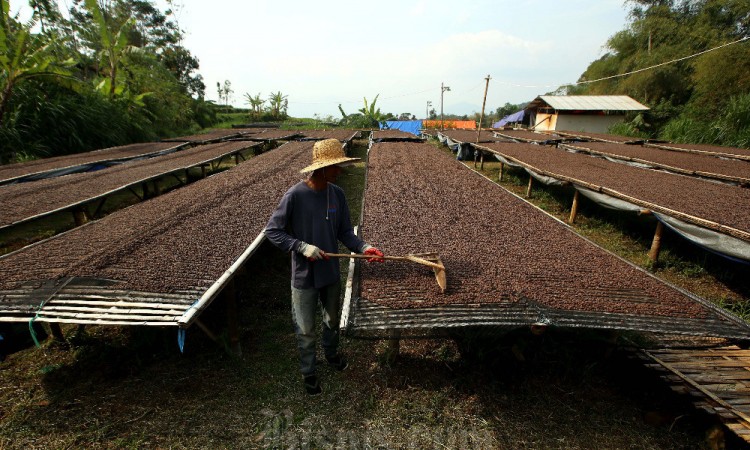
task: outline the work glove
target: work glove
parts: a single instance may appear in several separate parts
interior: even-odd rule
[[[369,245],[366,245],[363,252],[364,255],[371,255],[374,257],[366,260],[369,262],[384,262],[383,256],[384,256],[383,252],[376,248]]]
[[[300,252],[311,261],[315,261],[321,259],[329,260],[329,257],[321,249],[316,246],[307,243],[303,243],[300,247]]]

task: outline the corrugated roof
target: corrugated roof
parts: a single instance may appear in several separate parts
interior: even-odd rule
[[[626,95],[586,95],[564,96],[549,96],[545,95],[539,97],[551,107],[557,110],[593,110],[616,111],[637,111],[648,110],[649,108]]]

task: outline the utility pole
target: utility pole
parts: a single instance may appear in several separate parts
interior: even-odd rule
[[[490,79],[491,79],[489,73],[485,79],[486,81],[486,85],[484,95],[483,103],[480,115],[480,118],[477,131],[477,139],[476,143],[478,143],[480,138],[481,128],[483,121],[484,114],[486,102],[486,98],[488,90],[488,86]]]
[[[443,107],[443,95],[445,91],[450,91],[450,87],[446,86],[444,86],[444,83],[441,83],[441,131],[445,130],[444,129]]]
[[[428,120],[429,118],[429,109],[432,104],[432,102],[431,101],[427,101],[426,104],[426,113],[425,120]]]

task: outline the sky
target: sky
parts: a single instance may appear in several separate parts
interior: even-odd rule
[[[184,44],[199,61],[206,88],[206,99],[218,101],[216,84],[229,80],[234,92],[229,100],[235,107],[249,107],[245,94],[266,98],[279,91],[288,98],[288,114],[294,117],[340,118],[339,103],[347,114],[353,113],[378,96],[376,106],[384,113],[409,113],[424,119],[428,101],[439,114],[442,83],[451,89],[443,93],[443,109],[446,114],[470,114],[481,111],[487,76],[490,75],[485,111],[494,110],[508,102],[515,104],[527,102],[564,84],[575,82],[589,64],[606,53],[606,40],[627,25],[627,11],[623,0],[487,0],[415,0],[365,2],[336,0],[305,1],[295,0],[174,0],[177,22],[185,33]],[[164,10],[164,0],[154,2]]]

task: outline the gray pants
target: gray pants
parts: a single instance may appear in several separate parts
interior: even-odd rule
[[[303,376],[311,375],[316,373],[316,314],[318,303],[322,305],[323,328],[322,337],[322,345],[326,359],[337,355],[339,340],[339,323],[341,310],[340,299],[340,284],[337,282],[319,289],[314,288],[306,289],[298,289],[293,286],[291,287],[292,309],[292,315],[300,358],[300,369]]]

